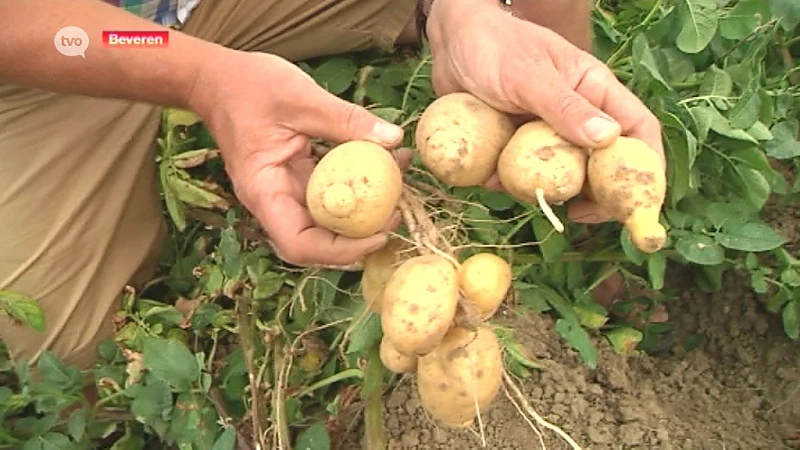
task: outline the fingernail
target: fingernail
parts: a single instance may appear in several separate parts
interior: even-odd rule
[[[616,122],[600,117],[595,117],[588,120],[583,126],[583,132],[589,139],[598,144],[606,142],[620,133],[620,127]]]
[[[368,254],[376,251],[380,249],[385,246],[388,242],[388,235],[384,234],[382,234],[378,236],[380,238],[376,243],[366,249],[365,254]]]
[[[373,136],[383,144],[388,145],[393,145],[397,143],[402,139],[403,133],[403,129],[393,124],[382,121],[377,121],[372,130]]]

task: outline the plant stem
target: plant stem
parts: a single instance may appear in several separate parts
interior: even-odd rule
[[[596,254],[590,254],[579,252],[564,252],[555,262],[615,262],[620,263],[629,262],[628,258],[625,254],[620,252]],[[514,257],[516,263],[527,264],[541,264],[545,262],[541,256],[534,254],[516,254]],[[667,258],[679,256],[677,252],[670,250],[661,250]]]
[[[387,446],[382,417],[383,410],[382,405],[382,392],[384,368],[380,359],[379,348],[376,344],[370,352],[367,359],[362,390],[362,396],[365,406],[364,414],[365,432],[363,448],[370,450],[384,450]]]
[[[239,335],[248,373],[248,379],[250,386],[252,402],[253,431],[254,435],[253,437],[256,442],[260,442],[260,437],[263,431],[268,428],[268,417],[266,413],[266,406],[262,404],[263,399],[265,398],[261,390],[261,381],[257,376],[255,360],[255,351],[256,343],[254,335],[254,324],[252,318],[252,301],[247,295],[239,297],[238,302]]]

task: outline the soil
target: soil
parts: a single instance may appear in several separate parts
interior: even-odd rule
[[[674,329],[671,340],[675,345],[656,355],[619,356],[602,340],[596,341],[600,354],[600,365],[594,371],[586,367],[575,352],[555,333],[553,320],[545,315],[513,316],[506,312],[498,314],[499,322],[517,330],[516,338],[546,367],[519,383],[530,403],[542,417],[561,428],[585,449],[777,449],[800,448],[800,342],[791,342],[783,332],[780,317],[763,311],[761,299],[749,290],[747,276],[729,274],[723,291],[711,294],[694,289],[685,289],[667,304]],[[385,424],[392,450],[480,449],[518,450],[543,448],[539,436],[526,423],[502,391],[493,408],[483,417],[486,445],[482,446],[476,426],[468,430],[441,429],[434,425],[420,406],[412,380],[408,379],[385,395]],[[798,238],[800,214],[784,209],[772,220],[796,243]],[[547,449],[571,448],[547,429],[541,431]],[[687,275],[682,268],[670,268],[669,278],[673,286],[686,285]],[[704,338],[696,348],[687,351],[682,344],[686,338],[699,335]]]

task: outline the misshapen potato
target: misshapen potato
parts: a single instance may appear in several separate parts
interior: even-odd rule
[[[493,253],[478,253],[466,259],[461,265],[459,272],[459,286],[466,299],[475,306],[482,320],[487,320],[494,314],[505,298],[511,286],[513,276],[511,266],[503,259]]]
[[[391,276],[384,290],[382,301],[381,323],[384,335],[399,352],[408,355],[422,355],[434,350],[451,325],[458,305],[458,291],[457,270],[453,264],[444,257],[433,254],[413,257],[403,262]]]
[[[390,152],[375,143],[363,141],[352,141],[340,145],[330,150],[320,161],[314,169],[309,180],[306,193],[306,202],[312,218],[320,225],[346,237],[361,238],[373,235],[385,227],[396,209],[402,192],[402,172]]]
[[[412,355],[404,355],[398,351],[384,335],[380,343],[379,350],[380,359],[386,369],[395,373],[411,373],[415,371],[417,367],[418,356]]]
[[[619,138],[610,146],[592,151],[588,161],[587,177],[592,199],[609,215],[624,225],[629,230],[633,244],[642,251],[648,253],[655,252],[662,248],[666,240],[666,230],[659,222],[659,218],[666,194],[666,177],[661,159],[657,153],[641,140],[624,136]]]
[[[502,384],[503,364],[501,347],[499,341],[492,330],[485,326],[480,326],[475,333],[462,328],[452,328],[433,352],[418,359],[417,387],[422,405],[434,419],[443,425],[453,427],[462,427],[469,426],[479,412],[484,415],[496,397]]]
[[[386,245],[379,249],[369,254],[364,258],[363,271],[361,281],[362,294],[366,303],[371,310],[379,314],[381,313],[381,298],[385,287],[390,277],[403,261],[415,255],[410,251],[412,247],[407,241],[397,238],[390,238]]]
[[[415,144],[424,165],[435,177],[449,185],[462,187],[482,185],[496,170],[497,159],[503,147],[513,134],[515,127],[510,117],[468,93],[452,93],[440,97],[428,106],[420,118],[415,133]]]

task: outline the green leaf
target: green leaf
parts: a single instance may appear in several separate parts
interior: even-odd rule
[[[658,67],[657,63],[649,46],[646,36],[642,33],[637,33],[632,42],[632,59],[638,63],[638,67],[645,69],[652,79],[656,80],[664,87],[670,90],[672,89],[668,82],[663,77]]]
[[[159,174],[162,194],[164,198],[166,208],[169,215],[177,229],[182,232],[186,229],[187,223],[184,205],[180,202],[170,186],[169,180],[170,176],[169,174],[170,169],[168,164],[162,162],[159,166]]]
[[[768,0],[770,8],[774,16],[780,18],[780,23],[783,29],[788,32],[792,31],[800,22],[800,3],[796,0]]]
[[[775,229],[764,223],[734,223],[724,227],[721,231],[714,234],[714,240],[721,245],[729,249],[752,252],[759,252],[768,251],[779,247],[788,242],[788,239],[780,235]]]
[[[741,222],[745,221],[749,215],[747,208],[747,205],[738,202],[736,203],[712,203],[707,206],[706,211],[707,216],[715,228],[722,228],[726,223],[733,222]]]
[[[12,318],[41,333],[45,331],[45,318],[44,311],[40,304],[33,298],[27,295],[21,293],[8,290],[0,290],[0,311],[5,311]]]
[[[667,262],[665,254],[662,252],[657,252],[649,255],[648,262],[648,272],[652,287],[656,290],[661,290],[664,286]]]
[[[630,232],[627,228],[623,228],[620,234],[620,243],[624,253],[629,260],[636,265],[640,265],[646,261],[647,255],[636,247],[631,240]]]
[[[175,340],[153,337],[146,337],[143,342],[142,361],[146,368],[155,376],[180,390],[188,390],[193,382],[199,381],[200,369],[195,358],[185,345]]]
[[[731,95],[733,90],[733,80],[729,74],[715,65],[712,65],[705,73],[704,77],[699,89],[699,94],[702,96],[727,97]]]
[[[735,40],[743,39],[755,31],[757,28],[771,19],[771,13],[766,3],[762,0],[745,0],[738,3],[719,20],[719,28],[720,36],[726,39]]]
[[[305,430],[298,436],[297,441],[294,447],[295,450],[330,450],[330,439],[324,422],[316,422]]]
[[[590,368],[594,369],[597,365],[598,354],[589,334],[586,331],[577,321],[562,319],[557,319],[555,326],[556,331],[572,346],[578,351],[585,364]]]
[[[86,430],[87,420],[87,410],[82,408],[74,411],[70,414],[67,426],[69,434],[75,441],[80,441],[82,440]]]
[[[191,111],[173,108],[169,108],[163,112],[164,121],[168,130],[170,130],[178,126],[191,126],[201,121],[201,119],[198,115]]]
[[[151,426],[163,426],[166,418],[171,411],[173,406],[173,400],[169,385],[164,381],[153,375],[145,376],[143,384],[133,385],[126,390],[126,395],[132,398],[131,405],[131,411],[137,419]]]
[[[800,156],[800,142],[796,137],[798,134],[798,121],[785,120],[777,123],[770,130],[774,136],[774,140],[767,143],[765,147],[766,154],[775,159],[790,159]]]
[[[236,442],[236,432],[234,426],[228,426],[220,435],[215,442],[211,450],[234,450]]]
[[[350,87],[356,78],[358,72],[358,68],[350,58],[344,56],[327,58],[322,64],[313,70],[312,76],[316,82],[333,94],[340,95]]]
[[[365,353],[371,348],[377,345],[380,341],[382,336],[380,316],[376,314],[370,313],[367,317],[360,321],[356,328],[350,333],[350,340],[346,354],[361,354]]]
[[[64,364],[51,350],[44,350],[39,358],[37,362],[37,367],[44,381],[64,391],[67,391],[80,385],[81,383],[81,376],[80,372],[77,368]]]
[[[549,304],[537,286],[518,281],[514,281],[513,286],[517,294],[517,299],[520,304],[533,309],[538,312],[544,312],[550,310],[551,308]]]
[[[717,3],[713,0],[680,0],[678,12],[680,21],[680,30],[676,40],[676,45],[681,51],[691,54],[699,53],[707,47],[716,33],[718,25]]]
[[[684,237],[678,240],[675,247],[679,254],[692,263],[703,265],[716,265],[721,264],[724,260],[724,249],[709,236],[692,234]]]
[[[788,302],[783,309],[782,317],[784,329],[787,335],[792,339],[797,340],[800,336],[800,301],[796,300]]]
[[[753,126],[758,121],[761,105],[761,97],[758,91],[751,91],[746,93],[733,107],[729,114],[729,121],[731,126],[735,128],[747,129]]]
[[[391,123],[398,124],[401,119],[403,115],[403,111],[399,109],[392,107],[378,107],[376,108],[371,108],[370,112],[378,117]]]
[[[539,247],[545,262],[553,262],[558,260],[565,250],[567,245],[566,237],[561,233],[555,232],[551,223],[545,218],[541,216],[536,216],[531,219],[532,227],[537,240],[540,242]]]

